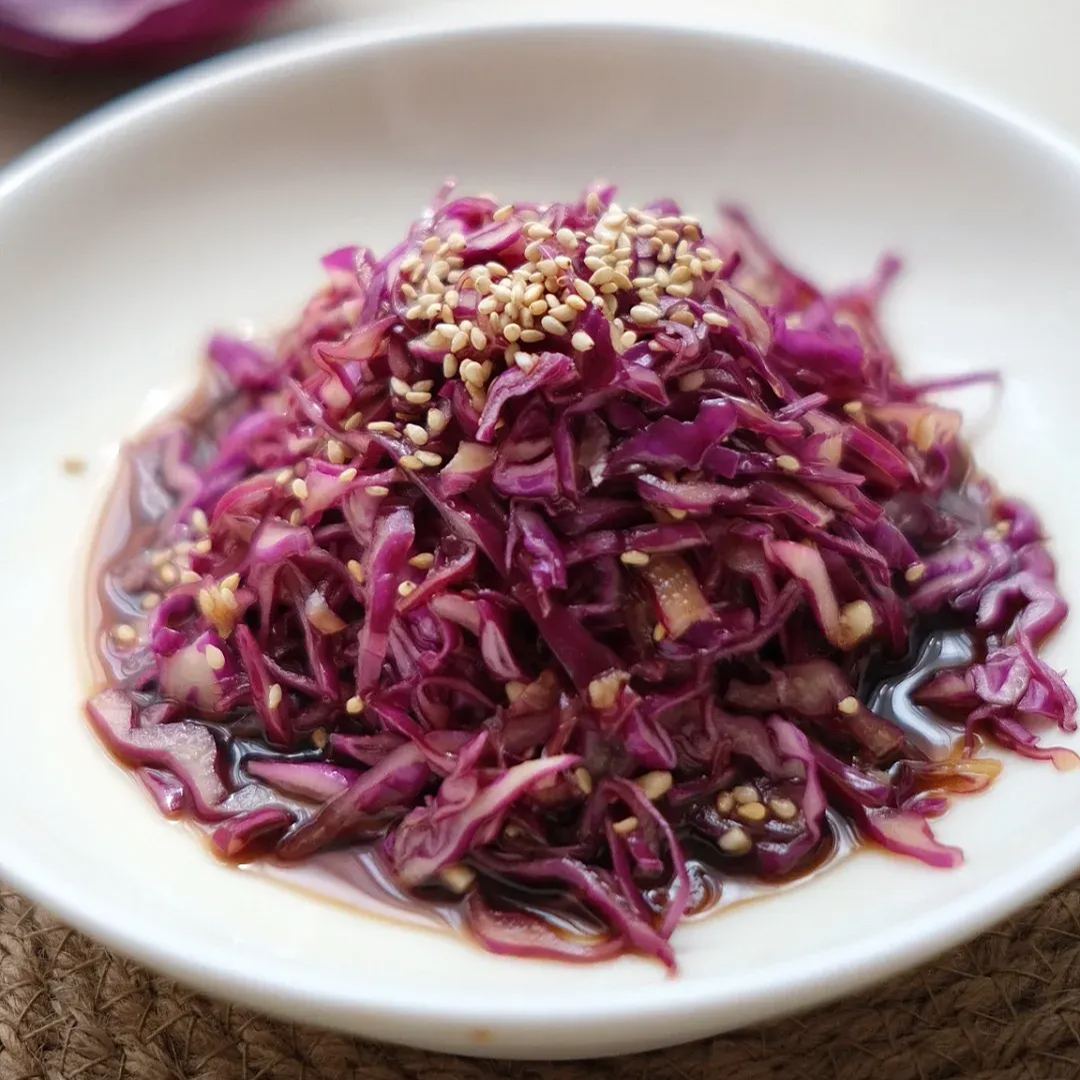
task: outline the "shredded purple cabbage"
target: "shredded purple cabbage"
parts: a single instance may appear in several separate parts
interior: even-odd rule
[[[226,858],[300,861],[336,847],[376,856],[393,883],[421,899],[457,900],[474,937],[493,951],[585,961],[634,950],[675,965],[670,937],[682,919],[712,903],[730,877],[783,882],[822,863],[844,831],[936,867],[956,866],[961,852],[936,841],[930,824],[953,794],[985,788],[998,764],[978,755],[983,740],[1071,768],[1075,755],[1039,742],[1040,728],[1074,729],[1075,698],[1037,651],[1067,613],[1037,518],[975,473],[959,436],[960,416],[902,378],[875,314],[897,262],[892,259],[864,286],[827,294],[785,266],[737,211],[712,241],[669,200],[624,213],[601,187],[572,204],[498,206],[491,198],[443,196],[386,257],[347,247],[323,260],[329,281],[273,346],[216,336],[208,350],[216,378],[213,402],[157,428],[130,451],[135,530],[102,577],[107,619],[101,639],[112,683],[89,704],[94,725],[113,752],[136,771],[163,812],[197,819]],[[943,632],[964,646],[907,685],[906,715],[877,703],[876,688],[911,671],[927,641]]]

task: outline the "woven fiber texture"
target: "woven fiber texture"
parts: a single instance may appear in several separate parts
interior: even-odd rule
[[[1080,1077],[1080,883],[1075,883],[924,970],[807,1015],[665,1051],[579,1063],[517,1063],[479,1061],[369,1043],[299,1025],[279,1023],[235,1006],[210,1000],[115,955],[36,908],[13,892],[0,890],[0,1080],[390,1080],[774,1080],[1047,1080]]]

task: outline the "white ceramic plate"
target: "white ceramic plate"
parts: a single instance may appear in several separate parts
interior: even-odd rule
[[[774,43],[698,28],[547,26],[313,38],[242,53],[163,82],[53,140],[0,179],[1,458],[6,461],[0,561],[6,616],[0,624],[6,672],[0,727],[0,863],[5,877],[88,933],[193,985],[279,1014],[423,1046],[484,1054],[544,1057],[626,1052],[713,1033],[853,990],[970,936],[1080,868],[1080,776],[1012,758],[990,795],[959,802],[938,833],[967,850],[967,866],[952,874],[865,852],[809,884],[684,928],[676,936],[681,975],[633,958],[590,968],[495,958],[448,936],[371,919],[216,864],[186,830],[166,824],[90,735],[80,710],[86,687],[81,618],[86,549],[97,506],[114,469],[116,444],[191,386],[201,342],[214,325],[280,325],[320,279],[317,255],[351,239],[389,245],[448,173],[468,188],[538,198],[570,196],[600,173],[621,182],[628,199],[671,193],[705,217],[717,196],[743,200],[799,263],[831,283],[863,274],[885,246],[902,250],[910,267],[887,309],[912,373],[1000,367],[1008,390],[979,447],[984,465],[1039,506],[1057,543],[1067,595],[1080,597],[1080,501],[1072,495],[1080,444],[1074,325],[1080,288],[1080,166],[1072,151],[965,101],[875,68]],[[1079,615],[1051,649],[1061,665],[1078,652]],[[59,469],[63,455],[88,457],[90,471],[74,478]]]

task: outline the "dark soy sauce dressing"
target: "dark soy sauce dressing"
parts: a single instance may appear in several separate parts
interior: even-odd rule
[[[148,586],[146,553],[153,548],[173,508],[148,436],[127,458],[103,516],[92,565],[91,621],[99,669],[107,683],[122,683],[132,678],[135,659],[130,652],[116,648],[107,631],[118,623],[136,621],[148,614],[140,602]],[[398,889],[384,865],[376,842],[317,854],[298,865],[271,858],[257,859],[243,867],[327,900],[414,925],[462,929],[466,924],[463,900],[438,887],[413,895]],[[915,752],[934,762],[956,757],[964,731],[913,702],[912,693],[939,670],[968,664],[979,652],[974,637],[957,627],[919,624],[914,630],[908,655],[898,660],[869,659],[859,683],[859,697],[871,710],[901,727]],[[830,808],[825,833],[816,851],[785,879],[761,879],[688,828],[678,828],[693,888],[691,919],[806,881],[855,851],[860,843],[848,821]],[[590,937],[604,934],[604,928],[583,905],[558,888],[524,887],[485,873],[476,882],[490,907],[532,913],[560,933]],[[327,753],[317,747],[291,754],[276,754],[259,741],[257,722],[238,717],[230,724],[201,721],[218,743],[223,777],[232,791],[252,782],[245,765],[253,759],[323,761]],[[212,442],[213,403],[204,394],[173,418],[192,425],[197,440],[205,446]],[[654,906],[661,907],[663,889],[654,892]],[[289,802],[303,813],[303,803]]]

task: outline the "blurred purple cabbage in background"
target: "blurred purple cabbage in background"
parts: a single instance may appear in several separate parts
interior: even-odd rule
[[[259,16],[283,0],[0,0],[0,47],[52,61],[125,62],[135,60],[161,61],[189,55],[215,41],[241,32]]]

